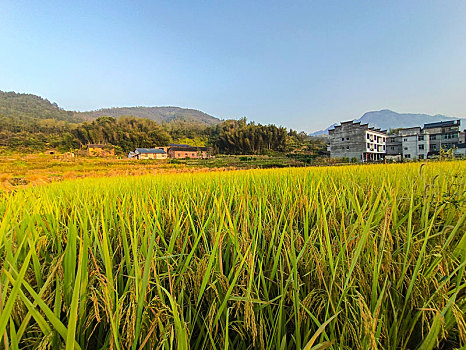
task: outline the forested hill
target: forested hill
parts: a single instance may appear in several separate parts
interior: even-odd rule
[[[207,125],[215,125],[221,122],[221,120],[198,110],[176,107],[121,107],[119,108],[107,108],[94,111],[77,113],[77,115],[86,119],[95,119],[102,116],[111,116],[117,118],[123,116],[132,116],[140,118],[146,118],[159,123],[175,121],[192,122]]]
[[[0,118],[8,118],[15,122],[27,123],[34,119],[52,119],[74,123],[79,123],[85,121],[91,121],[103,116],[109,116],[117,118],[123,116],[133,116],[139,118],[146,118],[159,123],[176,121],[192,123],[207,126],[213,126],[221,122],[221,120],[206,113],[193,109],[174,107],[126,107],[99,109],[94,111],[82,112],[67,111],[61,108],[55,103],[36,95],[12,92],[6,92],[0,91]]]
[[[74,122],[81,122],[83,118],[71,111],[66,111],[58,107],[57,103],[53,103],[48,100],[36,95],[11,92],[6,92],[0,91],[0,118],[5,119],[5,118],[13,120],[16,122],[28,123],[31,119],[54,119],[59,121]]]
[[[138,147],[148,148],[173,143],[184,143],[196,146],[210,146],[214,152],[226,154],[272,154],[273,152],[286,153],[299,151],[318,156],[326,147],[324,142],[310,140],[306,134],[273,125],[263,125],[252,122],[247,122],[245,118],[238,120],[227,120],[223,121],[196,110],[173,107],[144,107],[103,109],[98,111],[85,113],[66,111],[60,108],[54,103],[40,97],[28,94],[19,94],[12,92],[0,92],[0,150],[6,150],[10,152],[35,152],[55,148],[61,151],[71,151],[83,149],[86,144],[100,143],[113,145],[118,154],[124,155]]]

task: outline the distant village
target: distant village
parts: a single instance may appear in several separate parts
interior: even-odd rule
[[[171,144],[166,146],[151,148],[137,148],[133,151],[129,152],[128,158],[142,160],[151,160],[172,158],[177,159],[189,158],[196,159],[206,159],[211,158],[207,147],[196,147],[185,144]],[[87,147],[88,154],[91,156],[113,156],[115,155],[113,146],[101,144],[88,144]]]
[[[421,127],[401,128],[387,131],[354,121],[343,122],[329,131],[327,157],[335,159],[342,159],[351,162],[404,161],[437,158],[443,154],[447,154],[452,157],[466,158],[466,132],[460,130],[460,120],[452,120],[425,124]],[[196,147],[186,144],[168,144],[170,145],[151,148],[136,148],[127,155],[128,159],[145,160],[182,159],[188,158],[195,159],[207,159],[212,157],[208,147]],[[91,156],[115,156],[113,145],[98,144],[87,144],[87,153]]]
[[[420,160],[439,157],[442,152],[448,152],[451,156],[466,157],[466,148],[465,131],[460,131],[460,120],[453,120],[426,124],[422,127],[416,127],[397,129],[390,132],[372,127],[367,124],[351,121],[341,123],[329,131],[329,145],[328,149],[331,158],[345,158],[354,162],[393,161]]]

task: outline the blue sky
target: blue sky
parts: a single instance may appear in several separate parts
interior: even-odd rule
[[[466,1],[150,1],[0,1],[0,90],[34,93],[56,102],[65,109],[86,110],[116,106],[177,106],[195,108],[221,118],[246,118],[263,123],[272,123],[307,131],[321,129],[334,122],[360,117],[364,112],[388,108],[400,112],[439,114],[466,118]]]

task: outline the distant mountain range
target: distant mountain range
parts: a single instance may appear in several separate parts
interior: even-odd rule
[[[27,94],[12,92],[6,92],[0,91],[0,117],[20,119],[55,119],[75,123],[86,121],[93,120],[101,116],[110,116],[114,117],[127,116],[131,116],[150,119],[159,123],[178,120],[182,121],[198,123],[204,125],[214,125],[221,122],[220,119],[200,111],[193,109],[174,107],[131,107],[109,108],[86,112],[67,111],[59,107],[56,103],[52,103],[48,100],[32,94]]]
[[[385,110],[367,112],[360,119],[355,119],[354,121],[359,121],[364,124],[368,124],[381,129],[389,131],[390,129],[403,128],[422,126],[427,123],[460,119],[462,127],[463,129],[466,123],[466,119],[456,118],[443,115],[411,114],[413,113],[397,113],[393,111],[385,109]],[[329,130],[334,128],[337,124],[333,124],[326,129],[311,133],[311,136],[318,136],[327,135]]]

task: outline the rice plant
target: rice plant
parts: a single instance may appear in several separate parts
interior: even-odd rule
[[[466,161],[434,163],[245,171],[88,179],[69,181],[0,194],[0,349],[168,349],[408,349],[459,348],[466,345],[466,180]]]

